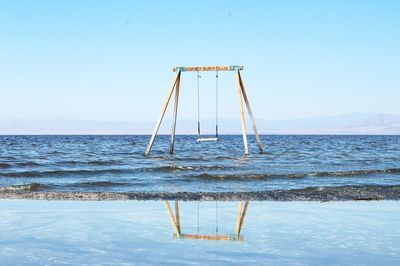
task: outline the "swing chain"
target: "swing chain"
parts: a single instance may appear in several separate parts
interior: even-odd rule
[[[216,72],[216,131],[215,135],[217,139],[218,137],[218,79],[219,75],[218,74],[218,69]]]
[[[197,73],[197,93],[198,103],[197,101],[198,108],[197,113],[198,111],[198,118],[197,116],[198,120],[197,122],[198,128],[198,136],[202,135],[201,134],[200,125],[200,79],[201,77],[199,71]]]
[[[201,233],[200,232],[200,224],[199,221],[200,223],[199,212],[200,214],[199,209],[200,205],[198,201],[197,216],[197,234]]]
[[[197,71],[197,121],[197,129],[198,137],[202,136],[201,135],[200,118],[200,79],[201,77],[199,71]],[[219,90],[219,74],[217,69],[216,74],[216,89],[215,112],[216,116],[215,123],[216,123],[215,128],[215,138],[218,139],[218,123],[219,119],[218,116],[219,94],[218,96]]]
[[[216,234],[217,236],[219,232],[218,223],[218,201],[216,201]]]

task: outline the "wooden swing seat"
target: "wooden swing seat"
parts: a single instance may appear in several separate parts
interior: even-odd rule
[[[220,139],[217,137],[212,137],[208,138],[199,138],[198,137],[197,142],[206,142],[217,141]]]

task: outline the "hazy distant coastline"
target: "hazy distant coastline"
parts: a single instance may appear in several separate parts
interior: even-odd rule
[[[257,126],[261,134],[333,134],[400,135],[400,115],[365,113],[355,113],[336,116],[323,116],[311,118],[284,120],[270,120],[256,119]],[[103,121],[81,120],[66,118],[56,118],[52,119],[0,119],[0,135],[68,134],[97,134],[101,135],[106,134],[139,134],[151,134],[155,121],[147,122],[125,122]],[[223,134],[240,134],[240,120],[231,118],[226,119],[220,118],[220,132]],[[180,119],[177,125],[177,134],[196,134],[197,126],[197,121],[186,119]],[[213,134],[214,124],[213,119],[204,119],[202,122],[204,132]],[[166,119],[160,129],[160,134],[169,134],[170,130],[170,120]],[[251,134],[251,127],[248,121],[248,130]]]

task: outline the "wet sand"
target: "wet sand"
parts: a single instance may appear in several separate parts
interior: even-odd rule
[[[135,200],[173,200],[194,201],[192,200],[211,201],[215,200],[222,201],[250,200],[263,201],[343,201],[366,200],[400,200],[400,186],[361,186],[325,187],[311,188],[291,190],[283,190],[248,192],[136,192],[128,193],[106,192],[63,192],[29,191],[12,191],[2,190],[0,193],[0,199],[20,199],[43,200],[68,200],[91,201]]]

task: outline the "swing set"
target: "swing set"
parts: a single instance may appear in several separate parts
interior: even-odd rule
[[[244,152],[246,156],[248,153],[248,147],[246,129],[245,118],[243,104],[243,98],[253,127],[253,129],[256,141],[259,149],[259,153],[263,153],[263,148],[259,136],[246,92],[243,83],[240,72],[244,66],[234,65],[228,66],[209,66],[187,67],[174,67],[173,71],[177,73],[173,81],[164,104],[160,115],[154,129],[148,145],[145,152],[145,155],[149,155],[153,145],[160,126],[173,93],[175,90],[175,95],[173,115],[169,153],[173,155],[174,149],[175,134],[177,115],[180,87],[181,72],[197,72],[197,130],[198,137],[197,142],[219,141],[218,126],[218,83],[219,71],[232,71],[236,72],[237,96],[241,121],[241,125],[243,138]],[[200,71],[215,71],[216,75],[216,81],[215,94],[216,98],[215,103],[216,104],[215,111],[216,116],[215,123],[216,121],[215,130],[215,137],[202,137],[201,131],[200,120]]]

